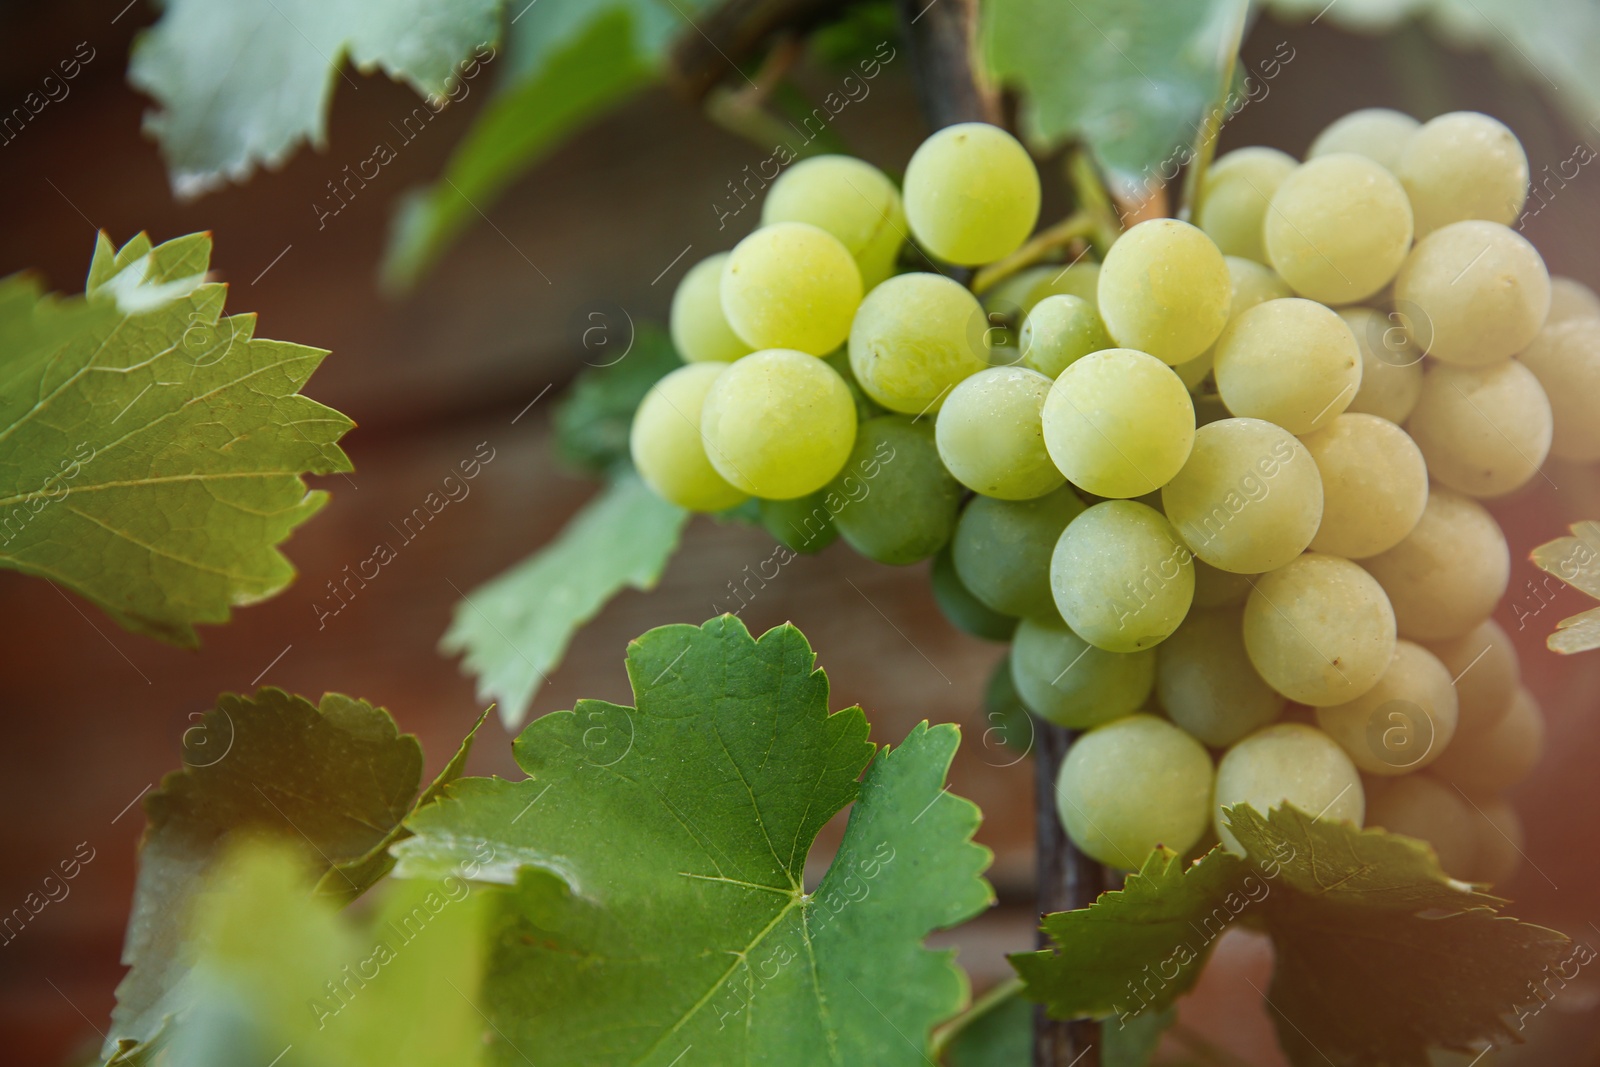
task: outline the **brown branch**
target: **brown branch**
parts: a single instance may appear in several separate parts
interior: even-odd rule
[[[722,80],[734,78],[747,85],[739,66],[754,56],[781,30],[801,34],[835,16],[853,0],[728,0],[704,15],[694,27],[680,34],[668,56],[668,81],[693,103],[700,103]]]
[[[974,64],[976,0],[897,0],[897,9],[917,87],[919,103],[931,127],[937,129],[963,122],[976,121],[1003,124],[998,94]]]

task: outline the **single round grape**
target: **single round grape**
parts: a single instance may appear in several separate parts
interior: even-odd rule
[[[1514,644],[1500,625],[1489,618],[1460,637],[1430,643],[1426,646],[1439,658],[1454,680],[1459,710],[1457,736],[1480,734],[1493,727],[1505,713],[1520,682],[1520,665]]]
[[[890,410],[915,415],[936,412],[952,388],[964,379],[988,366],[988,324],[980,303],[965,287],[943,275],[909,272],[889,279],[872,290],[862,303],[849,332],[849,360],[857,380],[872,399]]]
[[[1309,553],[1257,580],[1244,612],[1244,641],[1252,664],[1273,688],[1295,701],[1319,708],[1352,701],[1372,688],[1388,669],[1396,642],[1395,617],[1382,587],[1359,565],[1338,557]]]
[[[1538,763],[1544,748],[1545,724],[1537,703],[1527,688],[1519,687],[1502,719],[1492,728],[1481,733],[1457,737],[1435,763],[1432,772],[1436,777],[1463,790],[1493,792],[1506,789],[1527,777]]]
[[[1553,428],[1552,406],[1534,373],[1518,361],[1506,361],[1486,367],[1461,367],[1435,363],[1426,374],[1419,400],[1406,426],[1426,460],[1428,469],[1436,481],[1456,491],[1480,498],[1500,496],[1519,488],[1534,477],[1551,449]],[[1584,413],[1593,422],[1595,408]]]
[[[1537,251],[1520,235],[1496,222],[1464,221],[1445,226],[1419,241],[1396,277],[1394,296],[1397,309],[1404,311],[1406,329],[1418,347],[1445,363],[1480,366],[1504,360],[1532,341],[1543,323],[1551,301],[1547,270]]]
[[[658,496],[681,507],[697,511],[720,511],[746,500],[746,493],[727,482],[712,465],[702,443],[700,427],[702,406],[709,391],[726,368],[723,363],[690,364],[670,372],[652,387],[635,412],[630,431],[630,451],[634,465],[643,480]]]
[[[1600,295],[1583,283],[1566,276],[1552,276],[1550,280],[1551,288],[1551,305],[1544,324],[1546,328],[1577,318],[1591,318],[1600,317]]]
[[[1229,152],[1217,158],[1207,172],[1201,186],[1200,205],[1195,221],[1213,240],[1223,253],[1265,263],[1267,259],[1263,236],[1264,221],[1271,198],[1281,184],[1298,166],[1297,161],[1286,153],[1267,147],[1246,147]]]
[[[1121,235],[1108,252],[1098,278],[1098,310],[1110,336],[1121,346],[1149,354],[1172,366],[1200,355],[1215,341],[1226,323],[1231,296],[1231,283],[1222,253],[1208,236],[1194,225],[1163,217],[1139,223]]]
[[[1428,493],[1428,467],[1420,450],[1402,428],[1376,415],[1344,413],[1323,428],[1301,438],[1321,474],[1324,504],[1320,526],[1309,547],[1315,551],[1357,560],[1394,548],[1415,526],[1426,505]]]
[[[1005,501],[983,496],[974,497],[961,513],[952,542],[953,563],[964,585],[983,603],[1002,614],[1025,617],[1056,614],[1050,583],[1051,557],[1065,527],[1086,508],[1070,487],[1063,487],[1038,498],[1024,501]]]
[[[1297,435],[1307,433],[1329,423],[1347,408],[1359,389],[1362,370],[1361,352],[1349,327],[1337,313],[1311,300],[1292,298],[1266,301],[1249,309],[1229,324],[1216,344],[1214,373],[1221,398],[1234,415],[1271,421]]]
[[[983,639],[1000,642],[1009,642],[1017,627],[1018,619],[992,610],[975,597],[960,580],[953,563],[950,547],[948,545],[935,556],[930,573],[930,582],[934,598],[944,616],[960,631]]]
[[[1310,816],[1337,821],[1346,819],[1360,827],[1365,809],[1365,798],[1359,773],[1341,748],[1315,727],[1296,723],[1281,723],[1263,728],[1232,746],[1217,766],[1214,809],[1215,827],[1226,850],[1242,856],[1247,852],[1227,826],[1226,808],[1247,803],[1263,816],[1286,802]]]
[[[1355,338],[1362,358],[1360,386],[1346,411],[1376,415],[1397,424],[1403,423],[1414,407],[1421,391],[1423,375],[1423,354],[1412,342],[1404,326],[1404,316],[1398,312],[1382,313],[1371,308],[1349,307],[1338,311]]]
[[[855,406],[844,380],[826,363],[795,350],[769,348],[724,367],[706,395],[699,419],[704,450],[718,474],[743,492],[770,499],[801,497],[823,487],[841,470],[856,438]]]
[[[1050,268],[1049,274],[1037,282],[1030,290],[1022,305],[1022,309],[1026,314],[1041,301],[1052,295],[1069,295],[1079,297],[1095,308],[1098,315],[1098,285],[1101,268],[1100,263],[1081,259],[1062,267],[1058,266]]]
[[[1323,484],[1315,463],[1304,446],[1283,428],[1258,419],[1229,418],[1203,426],[1196,433],[1193,451],[1181,471],[1161,491],[1163,510],[1185,542],[1201,560],[1227,572],[1253,574],[1277,569],[1298,557],[1316,534],[1323,512]]]
[[[1054,379],[1068,366],[1085,355],[1114,346],[1092,303],[1076,296],[1059,294],[1049,296],[1036,303],[1023,321],[1019,338],[1024,365]]]
[[[1049,377],[1023,367],[993,368],[980,371],[959,383],[948,395],[936,418],[936,443],[945,466],[963,485],[983,495],[1011,500],[1032,499],[1060,487],[1065,480],[1045,449],[1041,417],[1045,400],[1053,385]]]
[[[1408,775],[1369,792],[1365,821],[1367,825],[1424,841],[1432,847],[1443,870],[1454,877],[1463,879],[1473,876],[1477,863],[1479,834],[1476,823],[1483,821],[1458,791],[1426,775]]]
[[[793,551],[802,554],[816,554],[839,537],[826,502],[826,491],[820,491],[791,499],[759,501],[759,511],[763,528],[778,542]]]
[[[841,155],[821,155],[795,162],[771,185],[762,206],[762,223],[797,222],[813,225],[833,235],[846,247],[858,265],[865,291],[891,275],[906,232],[906,221],[898,189],[879,169],[857,158]]]
[[[1451,112],[1428,121],[1411,135],[1395,170],[1408,195],[1416,217],[1416,231],[1420,237],[1462,220],[1481,220],[1508,225],[1517,219],[1525,203],[1529,177],[1528,159],[1513,131],[1493,118],[1476,112]]]
[[[1032,712],[1058,725],[1079,730],[1118,718],[1142,707],[1154,685],[1155,655],[1153,650],[1124,654],[1107,652],[1085,642],[1057,617],[1023,619],[1014,634],[1011,658],[1013,681],[1022,700]]]
[[[1209,747],[1226,747],[1278,718],[1284,707],[1284,699],[1259,676],[1250,662],[1242,639],[1242,610],[1237,607],[1207,610],[1192,610],[1181,626],[1157,648],[1157,690],[1162,707],[1173,722]]]
[[[1207,563],[1197,555],[1193,562],[1195,570],[1194,608],[1213,608],[1243,605],[1251,591],[1254,575],[1237,573],[1221,570]]]
[[[739,242],[726,260],[720,283],[720,301],[729,324],[740,339],[757,349],[791,349],[819,356],[837,348],[850,332],[852,319],[862,299],[862,277],[848,249],[831,234],[807,223],[785,222],[762,227]]]
[[[834,522],[845,541],[860,554],[881,563],[903,565],[931,557],[950,540],[961,499],[961,487],[941,464],[931,425],[899,416],[880,416],[861,424],[849,460],[828,488],[843,504],[836,509]]]
[[[1438,641],[1462,636],[1487,618],[1506,590],[1509,574],[1509,551],[1504,536],[1494,518],[1474,500],[1434,485],[1419,523],[1395,548],[1362,561],[1362,566],[1379,581],[1391,602],[1401,635],[1415,641]]]
[[[1522,822],[1513,807],[1501,797],[1472,800],[1475,807],[1473,824],[1477,842],[1475,862],[1471,876],[1471,881],[1493,885],[1502,883],[1511,877],[1520,865],[1526,837]]]
[[[1146,353],[1120,348],[1093,353],[1074,362],[1057,378],[1046,399],[1043,414],[1044,440],[1051,458],[1069,481],[1092,494],[1121,499],[1147,494],[1165,484],[1182,468],[1194,440],[1194,408],[1186,388],[1171,368]]]
[[[1401,112],[1386,108],[1367,108],[1351,112],[1336,120],[1317,135],[1306,154],[1308,159],[1338,153],[1353,153],[1364,156],[1395,172],[1412,134],[1422,125],[1414,118]]]
[[[721,277],[730,253],[724,252],[712,255],[695,264],[684,276],[674,293],[669,314],[669,330],[675,349],[685,362],[731,362],[753,351],[733,330],[723,312],[720,293]]]
[[[1264,238],[1270,264],[1296,293],[1325,303],[1340,304],[1363,300],[1385,287],[1400,268],[1412,241],[1412,212],[1404,189],[1389,171],[1371,159],[1350,153],[1324,155],[1301,165],[1279,185],[1266,216]]]
[[[1122,870],[1137,870],[1158,845],[1184,855],[1198,842],[1209,822],[1214,770],[1209,753],[1189,735],[1153,715],[1136,714],[1096,727],[1075,741],[1062,764],[1056,781],[1056,805],[1064,829],[1077,848],[1096,861]]]
[[[904,208],[914,237],[929,253],[949,263],[970,266],[993,262],[1016,250],[1030,236],[1038,217],[1041,193],[1037,170],[1025,147],[1006,131],[986,123],[972,122],[945,127],[926,139],[909,160],[904,179]]]
[[[1360,697],[1343,704],[1316,708],[1317,724],[1342,747],[1361,771],[1378,776],[1404,775],[1435,762],[1454,738],[1458,721],[1458,701],[1448,669],[1428,650],[1409,641],[1397,640],[1392,660],[1380,680]]]
[[[1170,522],[1155,509],[1131,500],[1112,500],[1096,504],[1071,521],[1055,547],[1049,574],[1056,607],[1072,630],[1098,648],[1125,654],[1151,647],[1166,639],[1181,623],[1192,603],[1194,582],[1190,551],[1179,539]]]
[[[1600,458],[1600,378],[1600,316],[1578,316],[1552,325],[1547,323],[1531,344],[1519,354],[1518,361],[1533,372],[1548,399],[1554,421],[1549,453],[1559,459],[1588,464]]]

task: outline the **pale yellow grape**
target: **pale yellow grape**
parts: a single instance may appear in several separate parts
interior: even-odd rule
[[[1405,318],[1398,312],[1383,313],[1367,307],[1339,308],[1339,313],[1355,338],[1362,357],[1361,385],[1346,411],[1376,415],[1398,424],[1403,423],[1414,407],[1421,391],[1423,375],[1423,354],[1412,342],[1403,324]]]
[[[1347,408],[1359,389],[1363,367],[1360,351],[1348,325],[1337,313],[1311,300],[1292,298],[1266,301],[1249,309],[1228,325],[1216,345],[1214,373],[1220,397],[1234,415],[1271,421],[1296,435],[1306,433],[1329,423]]]
[[[1069,523],[1054,549],[1051,566],[1051,586],[1057,610],[1073,631],[1097,648],[1126,654],[1155,646],[1172,633],[1183,620],[1192,602],[1194,581],[1190,550],[1180,541],[1170,522],[1153,508],[1130,500],[1109,500],[1090,507]]]
[[[1551,304],[1544,325],[1548,327],[1577,318],[1591,318],[1600,317],[1600,296],[1585,284],[1569,277],[1553,275],[1550,280],[1551,288]]]
[[[1490,618],[1460,637],[1430,643],[1426,646],[1438,657],[1453,678],[1459,705],[1457,736],[1483,733],[1495,725],[1505,713],[1520,682],[1520,665],[1516,649],[1509,636],[1495,621]]]
[[[1340,747],[1322,732],[1306,724],[1284,723],[1266,727],[1236,743],[1223,757],[1217,768],[1214,805],[1215,828],[1225,848],[1240,856],[1247,852],[1227,826],[1225,809],[1238,804],[1248,804],[1263,816],[1286,802],[1309,816],[1335,821],[1347,820],[1360,827],[1365,809],[1364,793],[1358,772]]]
[[[1309,553],[1257,579],[1244,613],[1244,641],[1252,663],[1268,684],[1291,699],[1317,708],[1351,702],[1373,687],[1388,669],[1396,642],[1395,616],[1381,586],[1359,565],[1338,557]]]
[[[787,499],[805,495],[826,486],[849,457],[856,435],[856,406],[846,382],[825,362],[795,350],[774,349],[757,352],[726,367],[707,392],[701,412],[701,434],[707,456],[720,475],[741,491],[767,499]]]
[[[1458,722],[1458,702],[1448,669],[1430,651],[1413,642],[1397,640],[1391,662],[1378,682],[1358,698],[1343,704],[1316,708],[1317,724],[1342,747],[1361,771],[1382,777],[1406,774],[1435,762],[1454,738]]]
[[[1521,236],[1499,223],[1466,220],[1443,227],[1419,241],[1395,279],[1394,296],[1397,309],[1404,314],[1407,331],[1418,346],[1437,359],[1450,364],[1478,366],[1502,361],[1531,343],[1544,321],[1550,305],[1550,288],[1547,270],[1537,251]]]
[[[720,283],[721,305],[730,325],[739,338],[756,349],[792,349],[820,356],[839,346],[849,334],[852,318],[862,298],[862,276],[848,249],[831,234],[807,223],[787,222],[761,227],[736,245],[725,264]]]
[[[731,362],[755,350],[735,334],[722,310],[720,291],[721,276],[730,254],[723,252],[707,257],[696,264],[686,273],[674,293],[669,314],[669,330],[675,349],[685,362]]]
[[[1142,706],[1152,690],[1156,663],[1154,650],[1125,654],[1104,651],[1087,643],[1058,618],[1052,617],[1022,619],[1013,638],[1011,665],[1013,680],[1020,698],[1031,711],[1058,725],[1079,730],[1126,715]]]
[[[1529,176],[1528,159],[1513,131],[1493,118],[1476,112],[1451,112],[1428,121],[1411,135],[1395,171],[1411,200],[1419,237],[1462,220],[1483,220],[1508,225],[1517,219],[1526,200]]]
[[[1194,410],[1187,389],[1170,367],[1146,353],[1120,348],[1092,353],[1072,363],[1057,378],[1044,404],[1043,425],[1046,446],[1055,464],[1072,484],[1101,497],[1122,498],[1141,496],[1163,486],[1183,467],[1194,439]]]
[[[1360,301],[1379,291],[1397,274],[1412,240],[1412,213],[1403,188],[1391,173],[1373,160],[1349,152],[1322,156],[1299,166],[1274,193],[1266,218],[1264,236],[1269,262],[1295,293],[1332,305]]]
[[[1225,571],[1212,566],[1197,555],[1193,562],[1195,570],[1194,608],[1213,608],[1231,606],[1242,606],[1250,593],[1253,575]]]
[[[1040,301],[1052,295],[1070,295],[1079,297],[1095,307],[1098,315],[1098,285],[1101,267],[1097,262],[1081,259],[1063,267],[1055,266],[1032,287],[1023,301],[1022,311],[1027,312]]]
[[[1082,298],[1064,294],[1048,296],[1035,304],[1024,319],[1019,336],[1019,343],[1025,365],[1053,379],[1072,363],[1089,353],[1114,347],[1093,305]]]
[[[1578,316],[1553,324],[1547,323],[1531,344],[1518,355],[1518,361],[1531,371],[1542,387],[1551,407],[1553,423],[1550,454],[1560,459],[1583,463],[1600,460],[1600,316]]]
[[[1230,300],[1229,323],[1245,311],[1268,300],[1291,297],[1292,293],[1286,284],[1268,267],[1248,259],[1230,255],[1225,257],[1230,277],[1232,295]],[[1174,366],[1174,370],[1192,393],[1213,370],[1216,343],[1196,358]]]
[[[1438,778],[1468,792],[1478,791],[1495,792],[1508,788],[1527,777],[1538,763],[1544,749],[1545,727],[1542,714],[1531,693],[1525,688],[1519,687],[1506,713],[1494,727],[1481,733],[1459,737],[1435,762],[1432,772]]]
[[[1263,681],[1249,661],[1242,639],[1242,610],[1238,608],[1192,610],[1181,626],[1157,648],[1157,690],[1162,707],[1174,723],[1207,746],[1223,748],[1275,720],[1284,708],[1284,698]]]
[[[1336,120],[1317,135],[1306,154],[1308,159],[1336,153],[1354,153],[1371,159],[1392,172],[1396,170],[1410,137],[1422,125],[1414,118],[1396,110],[1385,108],[1367,108],[1351,112]]]
[[[967,378],[952,390],[937,414],[936,439],[939,454],[949,472],[967,488],[984,495],[1009,500],[1033,499],[1060,487],[1064,481],[1045,448],[1040,414],[1053,382],[1043,374],[1022,367],[985,369]]]
[[[1401,635],[1415,641],[1438,641],[1462,636],[1487,618],[1506,590],[1509,574],[1509,552],[1504,535],[1492,516],[1472,499],[1434,485],[1419,523],[1396,547],[1361,562],[1388,594]]]
[[[1181,471],[1162,490],[1163,510],[1182,538],[1201,560],[1227,572],[1251,574],[1274,570],[1294,560],[1309,545],[1318,528],[1323,511],[1323,484],[1314,460],[1302,444],[1282,428],[1262,420],[1231,418],[1208,424],[1196,432],[1193,450]]]
[[[904,179],[904,208],[914,237],[931,255],[950,263],[973,266],[996,261],[1018,248],[1032,232],[1040,209],[1040,185],[1037,171],[1024,146],[1003,129],[985,123],[971,122],[946,127],[926,139],[909,160]]]
[[[1402,428],[1376,415],[1344,413],[1322,429],[1300,439],[1316,463],[1322,479],[1324,505],[1321,523],[1310,545],[1311,550],[1356,560],[1393,548],[1417,525],[1428,498],[1428,467],[1420,450]]]
[[[1433,478],[1447,487],[1480,498],[1502,496],[1532,480],[1551,449],[1553,424],[1551,403],[1531,369],[1515,360],[1481,367],[1460,367],[1435,363],[1426,374],[1419,400],[1406,425],[1422,452]],[[1591,407],[1584,414],[1591,423],[1596,419],[1597,411]]]
[[[746,500],[746,493],[732,485],[716,471],[705,453],[700,430],[702,407],[707,394],[726,367],[720,362],[687,365],[671,372],[655,384],[641,402],[633,418],[629,438],[632,461],[644,481],[660,498],[694,511],[720,511]]]
[[[1232,293],[1228,270],[1220,250],[1202,230],[1178,220],[1165,218],[1144,221],[1122,234],[1108,252],[1098,278],[1098,310],[1109,333],[1121,346],[1150,354],[1168,364],[1179,364],[1200,355],[1214,342],[1226,323]]]
[[[1063,827],[1078,849],[1098,862],[1124,870],[1137,870],[1155,847],[1162,846],[1183,855],[1197,843],[1209,823],[1214,769],[1209,755],[1201,745],[1179,729],[1153,715],[1137,714],[1098,726],[1075,741],[1062,764],[1056,783],[1056,804]]]
[[[890,410],[916,416],[936,412],[951,390],[964,379],[988,366],[989,343],[987,318],[976,298],[963,286],[949,278],[927,272],[896,275],[873,289],[862,302],[849,333],[849,363],[859,384],[872,399]]]
[[[859,159],[841,155],[821,155],[795,162],[773,183],[762,205],[762,223],[795,222],[812,224],[839,239],[858,264],[864,290],[869,290],[891,274],[907,228],[899,191],[879,169]]]
[[[1367,827],[1374,827],[1425,841],[1433,848],[1444,871],[1457,879],[1473,878],[1478,857],[1480,832],[1477,826],[1483,819],[1457,790],[1427,775],[1408,775],[1369,792],[1365,821]]]
[[[1229,152],[1216,159],[1206,174],[1201,187],[1199,210],[1195,218],[1196,224],[1209,235],[1223,253],[1265,263],[1267,259],[1263,236],[1263,225],[1269,202],[1280,185],[1298,166],[1297,161],[1286,153],[1268,147],[1246,147]]]
[[[1525,839],[1523,824],[1514,808],[1501,797],[1473,799],[1473,824],[1477,841],[1476,857],[1471,877],[1472,881],[1496,885],[1508,879],[1520,867]]]

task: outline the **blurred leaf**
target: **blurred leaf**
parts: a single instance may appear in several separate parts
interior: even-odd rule
[[[351,463],[335,443],[354,423],[298,393],[327,352],[254,337],[255,315],[221,316],[227,286],[206,282],[211,246],[209,234],[194,234],[153,247],[143,234],[117,251],[100,235],[83,298],[48,298],[28,276],[0,280],[0,564],[67,586],[95,602],[128,630],[181,645],[197,645],[194,623],[225,623],[232,607],[269,598],[291,582],[295,570],[276,547],[327,501],[325,491],[308,492],[301,475],[349,471]]]
[[[965,1024],[946,1046],[940,1061],[941,1067],[1031,1067],[1033,1060],[1033,1027],[1034,1005],[1016,995],[1012,995],[999,1000]]]
[[[567,463],[592,475],[604,475],[629,459],[629,434],[634,413],[650,387],[681,364],[665,331],[651,323],[639,323],[630,349],[614,363],[588,366],[578,374],[559,403],[553,416],[556,454]]]
[[[1533,550],[1531,558],[1537,567],[1600,601],[1600,522],[1586,521],[1570,526],[1574,536],[1559,538],[1541,545]],[[1569,654],[1600,648],[1600,608],[1594,608],[1557,622],[1557,630],[1547,638],[1547,647],[1559,653]]]

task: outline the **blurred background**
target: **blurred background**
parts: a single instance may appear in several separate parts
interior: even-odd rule
[[[334,182],[418,104],[411,89],[351,70],[336,82],[327,145],[195,201],[176,201],[155,144],[140,132],[147,101],[124,80],[130,41],[156,14],[148,4],[69,2],[0,4],[0,107],[22,99],[65,57],[92,54],[68,92],[0,147],[0,275],[32,268],[55,290],[80,292],[97,228],[120,244],[143,229],[158,241],[203,229],[215,235],[214,271],[231,286],[228,310],[259,312],[258,334],[332,350],[305,392],[358,421],[344,442],[356,471],[318,480],[333,500],[284,547],[301,575],[285,593],[203,633],[199,651],[181,651],[123,632],[92,606],[39,581],[0,571],[0,810],[5,814],[0,909],[10,910],[62,858],[93,853],[69,892],[0,949],[0,1046],[11,1064],[72,1063],[99,1042],[113,999],[143,817],[137,800],[179,762],[179,737],[218,693],[271,685],[312,697],[334,689],[381,704],[421,739],[435,773],[482,707],[471,680],[435,648],[461,595],[553,537],[596,485],[557,466],[549,446],[552,403],[584,364],[608,362],[642,322],[661,321],[682,270],[751,229],[755,209],[717,228],[729,181],[767,155],[665,89],[650,90],[571,138],[491,205],[409,296],[384,297],[376,275],[398,198],[436,175],[491,93],[492,65],[465,98],[442,112],[336,215],[322,216]],[[786,566],[742,614],[753,632],[791,620],[809,637],[832,683],[835,705],[862,704],[879,741],[896,741],[922,718],[964,725],[951,788],[982,806],[999,907],[949,936],[980,988],[1007,974],[1003,953],[1033,946],[1032,764],[983,743],[982,686],[1003,649],[954,632],[933,604],[923,566],[875,566],[839,544]],[[1577,519],[1600,518],[1600,477],[1552,464],[1549,477],[1492,506],[1512,545],[1513,581],[1498,618],[1520,645],[1525,678],[1546,709],[1550,736],[1542,768],[1512,795],[1528,827],[1527,861],[1501,892],[1517,900],[1513,913],[1600,946],[1600,859],[1594,821],[1600,809],[1600,654],[1561,659],[1542,647],[1557,620],[1591,606],[1580,592],[1543,586],[1526,553]],[[1254,24],[1243,51],[1246,65],[1294,50],[1277,79],[1226,126],[1218,150],[1263,143],[1300,155],[1323,125],[1355,107],[1390,105],[1425,119],[1446,110],[1481,109],[1520,135],[1535,175],[1571,156],[1578,137],[1550,105],[1551,89],[1500,69],[1482,52],[1452,50],[1415,28],[1378,39],[1264,16]],[[580,695],[629,702],[622,661],[626,641],[656,624],[704,621],[742,569],[768,557],[773,543],[761,530],[696,519],[656,590],[623,593],[586,629],[534,700],[533,714],[569,707]],[[1246,1064],[1280,1063],[1265,1008],[1242,979],[1266,986],[1271,951],[1251,934],[1232,932],[1182,1015],[1187,1028]],[[897,175],[927,130],[906,65],[891,62],[834,124],[848,150]],[[486,443],[494,455],[481,476],[338,615],[320,621],[312,606],[455,466]],[[1580,173],[1524,229],[1556,272],[1600,288],[1600,175]],[[1496,1063],[1600,1064],[1600,982],[1590,969],[1527,1028],[1528,1049]],[[518,777],[505,730],[491,718],[469,771]],[[826,62],[805,56],[792,78],[820,98],[839,78]],[[1060,169],[1046,167],[1047,209],[1061,206]]]

